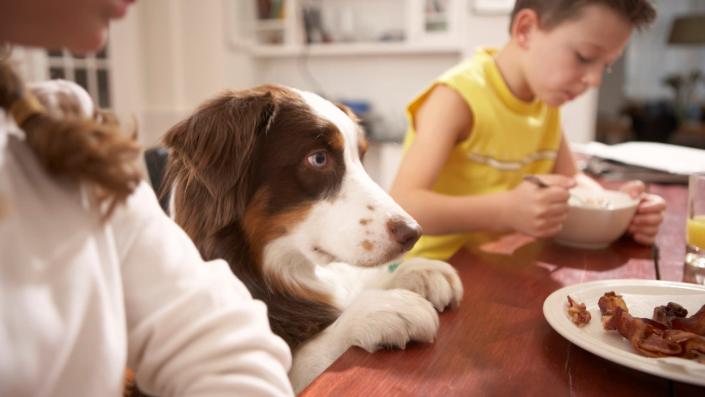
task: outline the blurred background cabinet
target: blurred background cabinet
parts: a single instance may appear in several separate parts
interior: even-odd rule
[[[407,128],[406,105],[444,71],[472,55],[478,47],[501,47],[508,37],[509,14],[514,1],[490,0],[223,0],[227,41],[232,54],[240,59],[238,70],[249,70],[250,81],[254,84],[273,82],[316,92],[332,100],[359,105],[367,111],[362,115],[371,143],[365,162],[368,173],[386,189],[395,175],[402,151],[400,143]],[[568,138],[581,143],[593,138],[597,92],[593,90],[562,109]]]
[[[405,105],[438,75],[464,58],[470,49],[463,39],[463,24],[471,14],[468,0],[250,0],[240,1],[224,0],[228,43],[233,52],[249,54],[253,79],[257,84],[275,82],[316,92],[330,99],[347,104],[361,117],[371,143],[364,163],[372,177],[385,189],[390,186],[402,154],[401,141],[406,130]]]
[[[705,0],[651,0],[657,9],[658,17],[650,28],[634,35],[624,55],[612,68],[613,72],[605,76],[600,92],[598,104],[596,139],[606,143],[617,143],[635,140],[669,143],[705,149]]]
[[[262,0],[226,1],[231,19],[229,37],[233,46],[246,49],[259,57],[276,57],[300,55],[338,55],[365,54],[461,52],[460,25],[467,1],[457,0]]]
[[[94,99],[108,105],[127,121],[139,123],[139,139],[148,147],[156,146],[164,132],[191,112],[203,101],[227,89],[239,90],[266,83],[276,83],[316,92],[330,99],[347,103],[366,112],[368,132],[374,140],[364,161],[372,177],[385,188],[396,172],[401,151],[401,140],[407,128],[405,106],[441,73],[474,53],[477,47],[500,47],[507,39],[511,0],[283,0],[279,2],[254,0],[151,0],[135,3],[126,18],[111,25],[107,59],[95,63],[96,71],[106,67],[108,74],[108,93],[101,100],[100,87]],[[596,92],[592,91],[562,109],[567,136],[571,141],[586,142],[594,137]],[[51,66],[60,60],[50,60],[46,52],[16,48],[15,55],[27,59],[23,73],[28,80],[40,80],[51,76]],[[62,53],[60,64],[75,69],[64,77],[80,80],[84,74],[74,68],[82,62],[90,64],[93,60],[75,61]],[[105,86],[96,74],[97,87]]]

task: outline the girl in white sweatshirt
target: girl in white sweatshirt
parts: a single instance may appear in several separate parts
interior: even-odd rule
[[[185,233],[163,214],[150,187],[140,180],[138,165],[139,147],[112,124],[90,120],[94,113],[92,102],[78,100],[78,107],[69,107],[59,114],[43,107],[4,61],[0,66],[0,396],[121,396],[125,367],[134,369],[139,387],[147,393],[163,396],[269,396],[292,395],[286,373],[292,360],[286,344],[270,331],[264,304],[254,300],[222,260],[205,263]],[[1,0],[0,5],[0,42],[55,48],[67,47],[75,52],[96,51],[104,44],[109,19],[124,15],[131,0]],[[47,94],[62,103],[61,88]]]

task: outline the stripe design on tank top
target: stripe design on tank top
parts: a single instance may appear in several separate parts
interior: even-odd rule
[[[531,153],[524,158],[516,161],[505,161],[496,159],[492,157],[470,152],[467,156],[469,160],[479,163],[484,164],[501,171],[514,171],[519,170],[528,165],[537,161],[546,160],[551,160],[557,157],[557,150],[544,150]]]

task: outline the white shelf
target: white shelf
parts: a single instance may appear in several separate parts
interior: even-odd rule
[[[256,31],[270,31],[285,30],[285,21],[282,19],[262,19],[256,21],[255,28]]]
[[[447,23],[449,18],[448,19],[448,15],[444,12],[439,12],[437,13],[429,13],[425,15],[425,22],[426,24],[435,23]]]
[[[458,54],[462,53],[462,48],[460,45],[448,44],[443,45],[437,44],[411,44],[400,42],[381,42],[379,43],[371,42],[369,43],[339,43],[291,46],[269,45],[257,45],[252,47],[252,53],[255,57],[260,58],[294,57],[299,56],[343,56],[372,55],[376,56],[393,55],[453,54]]]
[[[352,31],[357,30],[357,41],[350,42],[338,41],[328,44],[306,44],[306,35],[303,20],[303,9],[311,4],[305,0],[282,0],[286,11],[282,19],[256,19],[256,0],[238,1],[224,0],[228,5],[228,26],[234,27],[228,31],[228,42],[233,49],[244,49],[257,59],[285,58],[306,56],[323,57],[431,55],[435,54],[458,55],[463,53],[459,27],[460,16],[466,11],[464,0],[447,0],[447,8],[438,12],[426,12],[426,0],[390,0],[386,2],[371,2],[375,5],[366,16],[356,0],[320,1],[323,25],[334,39],[340,40],[341,29],[334,34],[344,15],[349,17]],[[365,40],[375,40],[382,32],[398,31],[402,33],[403,40],[378,42]],[[399,13],[400,20],[393,23],[378,16],[384,14],[380,10]],[[248,15],[254,18],[243,20],[241,16]],[[428,28],[439,24],[438,30]]]

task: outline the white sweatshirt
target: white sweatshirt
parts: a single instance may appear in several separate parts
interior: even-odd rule
[[[162,212],[150,187],[143,183],[124,206],[116,211],[108,223],[101,224],[97,213],[85,205],[85,196],[73,183],[49,178],[22,139],[22,134],[0,111],[0,337],[0,396],[121,396],[126,366],[135,369],[137,381],[145,392],[162,396],[277,396],[294,394],[287,378],[291,357],[286,343],[270,331],[264,303],[253,299],[241,282],[236,279],[224,261],[204,262],[187,235]]]

